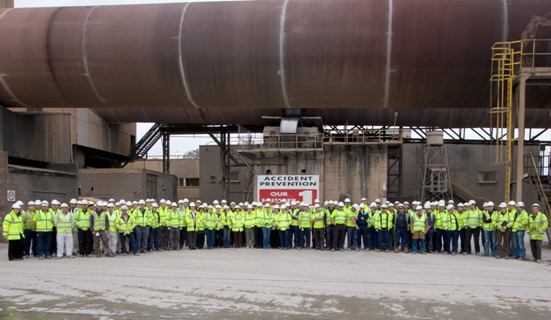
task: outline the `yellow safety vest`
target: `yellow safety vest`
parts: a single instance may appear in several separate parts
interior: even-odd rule
[[[72,218],[70,213],[65,214],[65,216],[62,212],[58,212],[56,222],[56,228],[57,233],[72,233]]]
[[[3,235],[9,240],[19,240],[24,238],[22,217],[19,214],[19,216],[12,210],[9,214],[5,216],[2,227],[3,229]]]

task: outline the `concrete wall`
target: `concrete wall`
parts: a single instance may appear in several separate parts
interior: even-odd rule
[[[475,195],[497,202],[503,201],[504,195],[504,188],[505,170],[503,165],[498,165],[494,164],[494,160],[495,146],[481,145],[461,145],[452,144],[446,145],[451,179],[456,182]],[[419,183],[420,169],[422,165],[424,144],[405,144],[403,147],[403,195],[402,199],[410,201],[419,197]],[[478,171],[497,171],[497,183],[478,183]],[[525,204],[535,202],[536,200],[534,185],[523,183],[523,200]],[[525,153],[533,152],[537,155],[538,147],[525,147]],[[515,193],[511,193],[513,197]]]
[[[362,197],[366,197],[372,200],[386,197],[385,191],[387,179],[387,146],[335,145],[325,145],[324,150],[324,195],[322,201],[331,200],[342,200],[349,196],[353,202],[359,202]]]
[[[145,169],[133,169],[126,168],[122,169],[78,169],[78,185],[83,196],[93,196],[102,199],[117,198],[115,199],[136,200],[149,198],[177,200],[177,180],[176,176],[162,173]],[[151,189],[149,189],[148,180],[150,178],[156,179],[156,185]]]
[[[9,208],[7,200],[7,189],[8,167],[8,153],[0,150],[0,216],[5,215]]]
[[[8,151],[10,157],[14,157],[45,162],[57,162],[66,163],[72,161],[71,137],[71,115],[68,113],[30,113],[12,112],[4,108],[0,108],[0,112],[2,115],[2,143],[3,150]]]
[[[326,145],[321,151],[289,152],[284,151],[278,152],[251,152],[242,154],[253,168],[257,175],[271,174],[276,175],[320,175],[320,200],[337,200],[349,197],[358,202],[363,196],[378,197],[384,197],[384,188],[386,183],[387,151],[386,146],[354,146]],[[215,199],[223,199],[223,187],[221,181],[219,148],[215,146],[201,146],[201,199],[210,202]],[[252,198],[246,199],[249,176],[249,170],[245,167],[240,167],[231,170],[240,171],[240,183],[231,183],[231,195],[229,200],[234,201],[256,200],[256,177],[253,181]],[[216,178],[211,180],[211,176]]]

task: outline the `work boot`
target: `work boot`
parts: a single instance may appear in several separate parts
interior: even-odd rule
[[[394,247],[394,253],[398,253],[399,252],[399,248],[398,247]]]
[[[408,247],[405,247],[404,249],[404,253],[408,253],[409,251]]]

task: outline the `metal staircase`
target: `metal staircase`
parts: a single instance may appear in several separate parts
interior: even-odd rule
[[[152,147],[159,141],[163,134],[162,129],[162,125],[159,123],[155,123],[143,137],[138,141],[133,149],[129,158],[127,162],[122,165],[123,167],[130,162],[140,159],[144,158]]]

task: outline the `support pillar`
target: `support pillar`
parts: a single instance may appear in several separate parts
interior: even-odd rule
[[[523,190],[524,159],[524,142],[525,120],[525,107],[526,85],[526,76],[520,76],[518,86],[519,84],[519,94],[517,119],[518,121],[518,130],[516,162],[516,187],[515,200],[518,201],[522,200]]]
[[[163,159],[163,173],[170,173],[170,134],[166,132],[162,132],[162,139]]]

